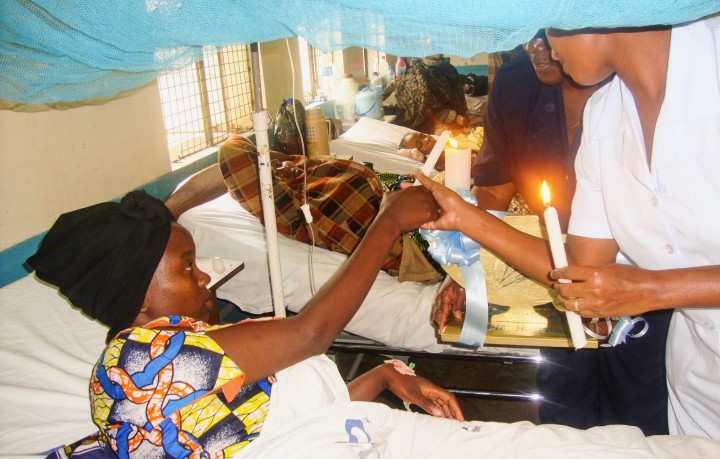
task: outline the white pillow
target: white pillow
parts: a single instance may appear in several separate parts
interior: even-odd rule
[[[70,306],[69,302],[54,288],[44,284],[32,274],[0,289],[0,302],[4,327],[0,339],[0,455],[24,455],[41,453],[80,439],[97,430],[91,419],[89,400],[89,382],[92,369],[103,348],[107,329]]]
[[[404,135],[414,131],[408,128],[365,117],[361,117],[352,127],[338,138],[331,141],[330,146],[330,153],[336,155],[351,155],[353,160],[359,162],[368,162],[373,163],[373,169],[382,172],[391,172],[401,174],[414,173],[418,168],[422,167],[422,163],[398,153],[400,142]]]

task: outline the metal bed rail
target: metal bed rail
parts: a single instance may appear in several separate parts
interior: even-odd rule
[[[433,353],[390,346],[346,332],[342,332],[331,346],[328,355],[333,359],[337,353],[345,352],[356,354],[352,364],[345,377],[346,382],[354,379],[363,360],[366,355],[380,355],[401,360],[408,364],[409,359],[420,357],[431,359],[450,360],[492,361],[506,364],[523,363],[534,365],[541,365],[543,360],[539,355],[528,355],[521,352],[514,353],[510,351],[494,352],[486,352],[460,348],[455,351],[447,351],[440,353]],[[535,402],[541,401],[542,397],[539,393],[504,390],[489,390],[446,387],[445,388],[459,397],[477,399],[489,399],[512,400]]]

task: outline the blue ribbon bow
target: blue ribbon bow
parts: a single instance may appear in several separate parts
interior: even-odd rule
[[[632,338],[639,338],[645,335],[649,329],[649,325],[643,317],[639,316],[633,319],[628,316],[622,316],[618,321],[613,328],[611,335],[606,346],[613,347],[619,344],[624,344],[628,336]],[[644,323],[643,327],[637,334],[629,334],[629,333],[639,321]]]
[[[420,229],[421,236],[429,242],[428,253],[441,265],[455,264],[460,266],[466,290],[466,310],[462,330],[458,342],[472,347],[483,347],[488,327],[488,307],[487,294],[484,271],[481,263],[476,263],[480,258],[479,251],[482,245],[458,231],[426,230]],[[477,199],[468,190],[458,190],[458,194],[467,202],[477,206]]]

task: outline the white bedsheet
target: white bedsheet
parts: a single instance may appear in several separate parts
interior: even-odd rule
[[[273,387],[269,413],[259,438],[234,457],[238,459],[285,458],[372,458],[395,459],[438,458],[547,459],[710,458],[720,457],[720,443],[699,437],[665,436],[644,437],[639,428],[617,425],[580,430],[558,425],[536,426],[526,421],[514,423],[459,422],[392,409],[382,404],[350,401],[344,384],[334,365],[324,356],[309,359],[280,372]]]
[[[97,430],[90,417],[88,386],[92,369],[103,348],[107,329],[84,316],[59,295],[56,289],[43,284],[31,274],[0,289],[0,303],[2,307],[3,331],[0,336],[0,456],[16,456],[40,453],[79,439]]]
[[[178,221],[192,232],[197,248],[197,255],[202,257],[218,256],[245,261],[245,269],[218,289],[218,297],[231,301],[250,313],[272,312],[272,305],[263,228],[257,219],[226,194],[217,199],[190,210],[183,214]],[[438,343],[430,318],[432,304],[438,287],[438,283],[426,285],[416,282],[399,282],[384,272],[380,272],[371,290],[359,311],[347,327],[347,331],[394,346],[438,352],[449,347]],[[287,306],[292,311],[299,312],[311,297],[309,261],[310,246],[278,235],[284,291]],[[314,248],[312,252],[312,268],[316,290],[320,288],[345,260],[346,256],[320,248]]]

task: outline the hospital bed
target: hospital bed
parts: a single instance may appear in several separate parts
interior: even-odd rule
[[[522,347],[487,347],[471,349],[440,342],[431,320],[431,313],[439,283],[402,282],[381,271],[361,307],[332,347],[331,353],[350,352],[356,356],[355,369],[365,354],[380,354],[405,359],[418,353],[432,353],[441,358],[499,359],[505,362],[540,362],[538,349]],[[179,222],[191,232],[196,243],[198,257],[220,256],[244,261],[245,270],[218,288],[218,297],[238,306],[244,314],[272,314],[273,308],[268,272],[264,230],[257,218],[243,208],[229,194],[225,195],[187,211],[179,217]],[[330,153],[338,157],[349,157],[358,162],[371,163],[377,172],[414,173],[422,164],[397,153],[399,141],[410,129],[369,118],[361,118],[356,124],[341,136],[331,142]],[[278,235],[285,305],[289,313],[298,313],[316,291],[323,285],[345,260],[346,256],[317,247],[311,250],[309,245]],[[536,401],[538,394],[495,391],[465,391],[457,389],[457,394],[470,397],[524,398]],[[351,368],[345,379],[352,379],[355,371]]]
[[[218,289],[218,297],[236,305],[243,311],[250,314],[263,314],[273,311],[268,274],[264,230],[258,219],[244,209],[227,193],[218,198],[189,210],[180,216],[178,221],[190,231],[196,243],[198,257],[219,256],[243,261],[246,267],[241,274],[229,280]],[[347,327],[348,332],[388,346],[417,351],[439,352],[462,349],[439,343],[430,319],[432,306],[439,283],[401,282],[384,272],[380,272],[363,305]],[[368,118],[361,118],[352,128],[331,143],[331,154],[352,158],[356,161],[371,163],[377,172],[412,173],[423,164],[397,153],[399,141],[410,129]],[[344,261],[346,256],[317,247],[312,249],[306,244],[279,235],[279,247],[286,307],[290,312],[298,312],[312,296],[314,291],[322,286]],[[505,352],[523,355],[535,355],[536,351],[525,349],[512,349]],[[495,349],[482,351],[492,353]]]
[[[89,414],[88,380],[94,364],[104,346],[106,328],[84,316],[59,295],[56,289],[41,282],[32,274],[0,289],[0,302],[3,306],[4,331],[0,338],[0,408],[0,457],[27,458],[42,458],[47,451],[82,438],[96,431]],[[398,443],[401,449],[424,441],[433,452],[451,451],[464,457],[511,457],[524,459],[537,456],[618,458],[637,457],[717,457],[718,444],[698,437],[644,437],[638,428],[626,426],[613,426],[603,430],[580,431],[557,425],[549,425],[535,428],[530,422],[469,424],[474,430],[427,416],[409,419],[400,410],[393,415],[380,404],[361,404],[352,412],[354,416],[381,417],[383,430],[379,449]],[[319,357],[315,357],[302,367],[294,366],[278,374],[278,386],[273,389],[293,397],[273,397],[270,413],[261,437],[252,447],[240,453],[240,457],[339,457],[338,448],[355,448],[354,444],[342,444],[325,432],[337,419],[346,404],[330,405],[310,411],[305,407],[320,396],[312,397],[308,390],[325,386],[312,380],[289,378],[292,372],[311,377],[306,365],[316,366]],[[465,438],[468,431],[478,432],[475,439]],[[336,391],[342,391],[342,381],[336,381]]]
[[[88,383],[92,368],[104,345],[106,328],[85,317],[52,287],[45,285],[31,274],[0,289],[0,302],[3,306],[5,330],[0,339],[0,407],[0,456],[43,452],[92,433],[96,429],[89,416]],[[535,349],[486,347],[477,351],[439,342],[430,320],[431,309],[438,287],[437,283],[400,282],[381,271],[363,305],[331,349],[331,354],[349,351],[360,358],[366,354],[381,354],[400,358],[429,353],[446,358],[498,359],[508,362],[525,361],[535,362],[539,353]],[[240,307],[246,315],[270,314],[273,310],[267,271],[267,260],[263,226],[227,194],[184,213],[178,221],[190,230],[196,242],[198,257],[220,257],[244,262],[244,269],[221,285],[216,292],[218,297]],[[280,236],[279,247],[286,304],[289,313],[299,312],[312,295],[347,258],[343,255],[320,248],[311,249],[308,245]],[[331,144],[332,153],[371,163],[378,170],[399,173],[413,172],[421,164],[396,153],[399,140],[409,129],[363,117],[355,126]],[[500,392],[469,391],[462,396],[503,396]],[[314,290],[309,279],[312,270]],[[511,398],[519,394],[504,394]]]
[[[89,417],[88,382],[93,366],[104,345],[106,328],[85,317],[52,287],[45,285],[31,274],[0,289],[0,302],[3,306],[5,330],[0,339],[0,404],[3,414],[0,418],[0,456],[43,452],[67,442],[79,439],[96,430]],[[439,285],[399,281],[381,271],[359,311],[332,347],[331,353],[351,352],[356,355],[379,354],[402,358],[423,353],[448,358],[497,359],[509,362],[537,360],[538,352],[534,349],[489,347],[473,350],[439,342],[429,314]],[[228,195],[189,210],[178,221],[190,230],[196,242],[198,257],[220,257],[244,262],[244,269],[219,287],[216,296],[242,308],[243,313],[254,315],[272,313],[272,307],[263,229],[259,222]],[[346,259],[344,255],[317,248],[280,236],[279,245],[286,305],[290,313],[299,311],[313,294]],[[414,171],[420,164],[396,153],[399,140],[408,129],[364,118],[344,135],[332,142],[331,153],[353,157],[357,161],[372,162],[376,169],[401,173]],[[458,395],[473,396],[503,396],[499,393],[473,391]],[[311,286],[310,271],[313,275],[314,290]]]

